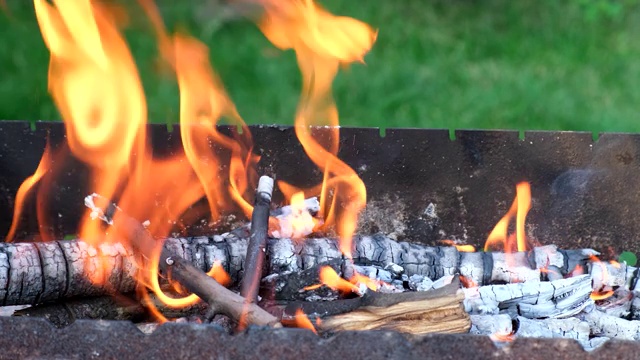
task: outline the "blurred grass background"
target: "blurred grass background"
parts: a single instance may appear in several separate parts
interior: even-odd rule
[[[321,4],[336,14],[356,17],[379,29],[378,41],[366,59],[367,65],[355,65],[339,74],[334,87],[343,125],[388,127],[529,129],[640,132],[640,8],[634,0],[320,0]],[[249,124],[266,123],[291,124],[299,94],[300,80],[293,53],[276,51],[251,22],[229,16],[226,8],[212,0],[160,1],[159,6],[170,29],[183,28],[210,46],[213,65],[219,73],[243,117]],[[60,118],[47,92],[48,53],[42,40],[30,0],[7,0],[7,10],[0,14],[0,119],[51,120]],[[154,37],[136,13],[126,34],[139,67],[148,100],[150,122],[178,122],[178,92],[174,80],[160,74]]]

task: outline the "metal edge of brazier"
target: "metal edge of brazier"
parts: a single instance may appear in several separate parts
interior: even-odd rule
[[[340,158],[355,169],[367,187],[368,204],[361,221],[361,232],[380,232],[392,234],[400,240],[410,240],[432,245],[443,239],[455,239],[478,246],[482,245],[487,235],[509,206],[514,196],[516,182],[523,181],[531,182],[533,202],[527,221],[529,238],[542,244],[555,244],[562,248],[590,248],[617,253],[624,251],[640,252],[640,224],[633,215],[640,212],[640,194],[632,190],[640,178],[640,134],[603,134],[596,142],[588,132],[525,132],[522,140],[515,131],[456,130],[456,140],[451,140],[447,130],[411,129],[387,129],[383,138],[377,128],[340,128]],[[64,123],[38,122],[34,131],[27,122],[9,121],[0,123],[0,170],[0,232],[6,233],[11,221],[15,194],[19,186],[37,167],[47,141],[57,150],[65,147]],[[249,127],[255,141],[254,152],[261,155],[258,171],[275,174],[277,178],[302,187],[315,185],[321,180],[321,173],[306,156],[291,126],[254,125]],[[83,211],[82,200],[87,192],[87,169],[80,161],[69,156],[57,162],[56,179],[48,190],[49,232],[58,236],[74,234]],[[148,131],[155,156],[167,156],[182,150],[178,125],[170,133],[165,124],[151,124]],[[38,231],[32,200],[22,220],[18,238],[31,239]],[[189,227],[187,235],[211,234],[225,229],[199,226]],[[220,126],[221,131],[228,133],[236,131],[234,127]],[[274,203],[282,202],[282,194],[274,195]],[[221,177],[228,170],[222,166]]]

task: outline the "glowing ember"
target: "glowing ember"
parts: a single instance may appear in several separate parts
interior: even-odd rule
[[[531,200],[530,187],[529,183],[523,182],[516,185],[516,197],[509,210],[505,215],[496,225],[489,235],[485,244],[484,250],[489,251],[493,249],[502,249],[506,252],[524,251],[528,250],[525,225],[527,213],[530,209]],[[516,216],[516,227],[515,242],[513,236],[508,235],[508,229],[511,219]]]
[[[503,333],[495,333],[490,335],[490,337],[493,341],[498,342],[511,342],[515,339],[515,335],[512,333],[505,334]]]

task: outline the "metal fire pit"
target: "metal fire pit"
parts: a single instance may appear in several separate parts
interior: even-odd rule
[[[515,131],[456,131],[456,140],[451,140],[447,130],[387,129],[383,137],[377,128],[342,128],[339,156],[361,176],[367,188],[368,205],[361,222],[361,232],[392,231],[401,239],[431,244],[443,239],[459,239],[478,247],[482,246],[488,233],[508,209],[515,194],[515,184],[520,181],[530,181],[532,192],[532,208],[527,219],[527,236],[542,244],[555,244],[564,249],[590,247],[608,254],[617,254],[623,251],[640,252],[640,221],[635,220],[640,211],[640,193],[637,189],[640,181],[640,135],[604,134],[595,142],[591,133],[571,132],[525,132],[522,140]],[[565,340],[519,339],[504,349],[497,349],[488,338],[468,335],[434,335],[419,339],[408,339],[397,333],[368,332],[342,333],[328,339],[319,338],[308,332],[294,329],[272,330],[253,329],[241,335],[230,337],[207,325],[167,324],[151,335],[143,335],[129,322],[79,321],[67,328],[55,329],[44,320],[27,318],[0,318],[0,358],[43,357],[183,358],[187,357],[300,358],[355,357],[403,359],[433,357],[457,359],[486,357],[573,358],[578,354],[585,354],[577,342]],[[38,122],[34,131],[26,122],[0,122],[0,232],[6,234],[11,223],[15,194],[22,181],[36,170],[47,141],[55,149],[63,149],[66,142],[63,123]],[[291,127],[251,126],[256,153],[260,154],[259,173],[275,174],[277,178],[301,187],[316,185],[321,179],[321,174],[305,155]],[[84,208],[82,199],[88,194],[86,166],[71,157],[57,160],[56,181],[47,189],[50,214],[46,232],[60,237],[75,233]],[[148,125],[155,156],[166,156],[182,150],[178,126],[170,133],[165,125]],[[594,358],[634,356],[640,349],[637,343],[610,341],[590,355]],[[33,239],[39,233],[34,202],[28,203],[17,239]],[[193,226],[186,235],[210,234],[225,230],[221,227]],[[221,132],[232,133],[234,128],[221,126]],[[398,220],[389,225],[384,219]]]

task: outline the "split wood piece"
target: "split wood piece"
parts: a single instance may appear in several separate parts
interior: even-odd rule
[[[263,175],[259,180],[259,182],[256,193],[254,206],[252,214],[250,236],[247,248],[244,274],[241,285],[240,294],[249,302],[255,303],[257,299],[260,282],[263,277],[264,260],[269,228],[269,216],[270,206],[274,183],[272,178]]]
[[[578,315],[578,318],[588,323],[590,327],[592,336],[593,335],[625,340],[640,340],[640,321],[634,320],[628,320],[609,315],[595,309],[591,311],[586,311]]]
[[[591,279],[589,275],[581,275],[576,277],[545,282],[533,282],[499,285],[494,285],[464,289],[465,297],[464,304],[465,310],[471,314],[497,314],[504,311],[518,314],[528,318],[556,318],[573,316],[581,311],[587,306],[594,302],[589,298],[592,291],[591,284]]]
[[[150,315],[147,309],[149,305],[153,306],[167,318],[180,318],[190,316],[202,317],[207,315],[208,309],[207,304],[201,302],[182,308],[174,308],[167,306],[158,299],[154,294],[149,294],[150,304],[123,296],[104,296],[88,298],[62,300],[55,302],[40,304],[13,312],[13,316],[42,317],[48,319],[54,326],[63,327],[81,319],[102,320],[123,320],[137,322],[149,319]]]
[[[464,310],[462,303],[464,294],[460,290],[458,281],[439,289],[425,292],[412,292],[392,294],[386,294],[374,292],[368,292],[362,297],[351,299],[326,302],[304,303],[290,304],[285,311],[286,316],[291,316],[298,309],[302,310],[310,319],[321,318],[316,325],[317,329],[322,332],[348,331],[359,330],[392,330],[410,334],[419,335],[433,333],[463,333],[468,331],[471,325],[468,314]]]
[[[121,244],[105,244],[95,247],[80,240],[62,240],[42,243],[0,243],[0,305],[12,305],[33,304],[78,296],[95,296],[110,293],[128,293],[134,291],[136,267],[132,249]],[[435,247],[395,241],[381,235],[354,237],[354,262],[358,265],[374,265],[384,268],[391,267],[408,276],[418,274],[436,280],[446,275],[461,275],[479,285],[490,284],[495,281],[504,281],[505,273],[494,269],[504,269],[508,263],[505,255],[500,253],[460,253],[453,247]],[[220,262],[235,283],[242,278],[250,233],[246,227],[241,227],[231,232],[209,237],[181,238],[166,238],[164,247],[172,253],[205,272],[209,271],[215,262]],[[340,269],[351,264],[343,256],[335,239],[327,238],[314,238],[297,241],[289,239],[268,239],[265,274],[296,273],[334,261],[340,262]],[[536,248],[530,253],[517,253],[509,260],[521,263],[519,267],[540,276],[540,269],[551,264],[566,273],[580,264],[585,264],[594,250],[559,250],[553,245]],[[97,282],[91,281],[86,274],[95,277],[104,262],[107,266]],[[627,269],[624,274],[636,274],[635,268],[620,264]],[[626,284],[634,283],[636,276],[625,276]],[[534,275],[531,281],[540,281]]]
[[[190,292],[196,294],[199,298],[208,303],[212,314],[224,314],[237,321],[247,325],[251,324],[276,327],[282,326],[276,318],[255,304],[246,302],[243,297],[229,290],[210,277],[202,270],[197,268],[182,258],[177,256],[165,247],[162,247],[159,262],[159,269]],[[154,255],[156,242],[146,230],[139,221],[128,216],[119,210],[113,218],[113,226],[120,236],[127,239],[139,253],[149,258]]]

